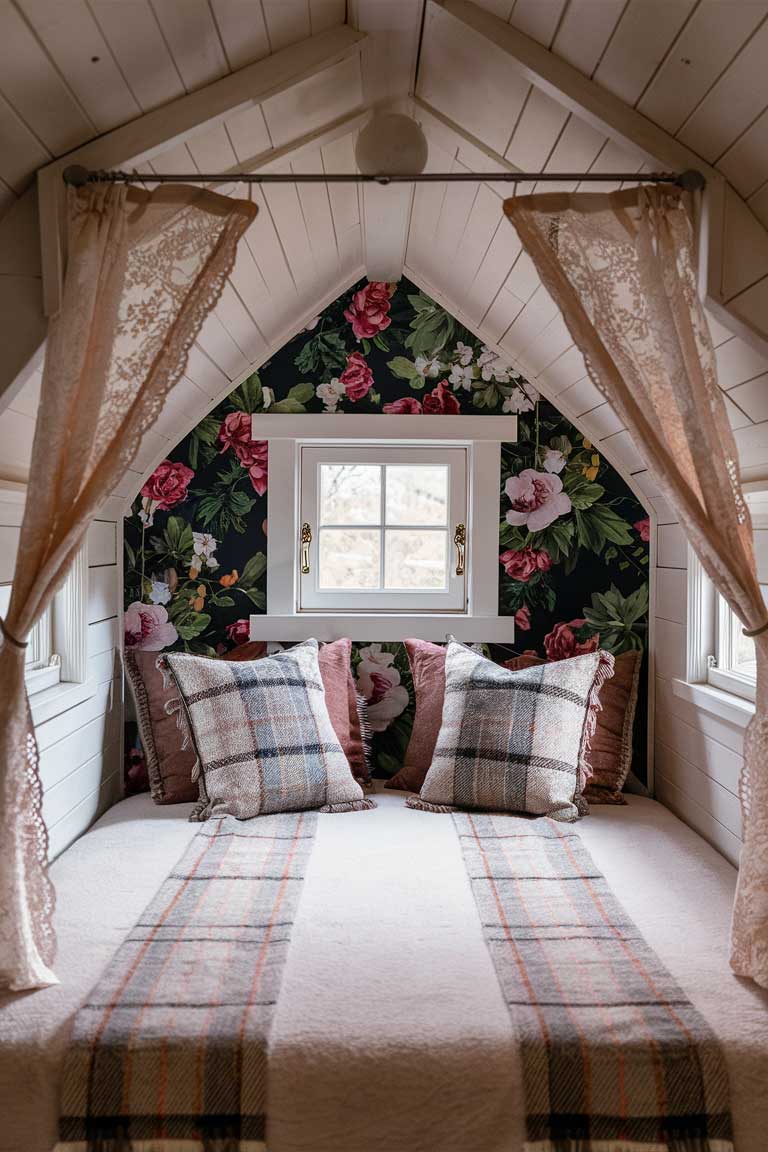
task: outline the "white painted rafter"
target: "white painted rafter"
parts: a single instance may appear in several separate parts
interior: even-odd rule
[[[641,153],[652,166],[677,171],[695,167],[707,178],[706,191],[701,198],[702,234],[704,241],[700,252],[702,294],[709,309],[730,329],[764,354],[768,353],[768,316],[764,320],[743,308],[740,314],[723,293],[723,241],[726,217],[726,191],[735,196],[722,174],[675,138],[524,33],[468,0],[428,0],[424,34],[427,39],[437,28],[444,36],[447,30],[460,38],[465,50],[474,40],[480,60],[486,53],[503,54],[504,64],[587,124],[628,150]],[[768,232],[745,203],[743,217],[756,246],[768,245]],[[498,155],[499,167],[509,167],[509,161]],[[488,146],[477,140],[477,146],[487,153]],[[460,134],[468,135],[463,128],[453,125]],[[446,119],[435,107],[430,110]]]
[[[118,167],[130,161],[148,160],[176,143],[181,143],[205,126],[212,126],[238,110],[252,106],[283,92],[353,55],[359,55],[365,35],[346,25],[342,25],[288,47],[146,114],[62,157],[38,172],[38,187],[45,315],[53,315],[58,310],[61,289],[63,232],[65,194],[61,172],[72,163],[94,169]]]

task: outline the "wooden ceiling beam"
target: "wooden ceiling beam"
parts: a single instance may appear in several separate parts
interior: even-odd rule
[[[464,47],[475,41],[479,60],[490,53],[503,56],[504,63],[580,119],[624,147],[641,153],[654,166],[676,171],[694,168],[703,173],[708,184],[700,200],[700,292],[708,307],[728,327],[764,354],[768,353],[768,319],[758,324],[745,308],[740,316],[737,302],[729,303],[723,290],[723,249],[727,223],[734,226],[734,215],[727,212],[726,194],[737,196],[720,173],[674,137],[524,33],[468,0],[428,0],[424,33],[426,39],[434,29],[446,34],[446,21],[453,22]],[[747,243],[768,253],[768,232],[745,204],[739,226],[748,232]]]
[[[261,103],[353,55],[358,55],[366,36],[347,25],[341,25],[272,54],[200,89],[149,112],[55,161],[38,172],[44,313],[50,317],[57,312],[60,304],[63,262],[65,192],[62,171],[72,163],[93,169],[118,167],[129,160],[148,159],[175,143],[182,142],[204,126],[215,124],[240,109]]]

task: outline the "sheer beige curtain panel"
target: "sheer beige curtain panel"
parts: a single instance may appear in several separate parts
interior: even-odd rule
[[[71,194],[68,224],[68,255],[62,309],[49,328],[41,396],[12,593],[0,654],[0,984],[16,991],[58,982],[51,969],[55,949],[53,892],[47,873],[47,837],[42,814],[37,750],[24,683],[24,649],[29,633],[64,580],[96,511],[135,457],[141,438],[157,419],[167,394],[183,373],[191,345],[221,293],[234,262],[238,240],[256,213],[254,205],[186,186],[165,186],[155,191],[96,184]]]
[[[507,200],[504,207],[545,286],[558,305],[595,385],[614,407],[672,507],[710,578],[746,627],[756,634],[758,672],[756,713],[747,730],[740,793],[743,821],[743,847],[733,919],[731,964],[735,972],[768,987],[768,633],[762,631],[767,615],[756,576],[750,518],[739,483],[737,453],[717,379],[714,351],[697,290],[694,218],[687,195],[673,186],[660,185],[607,194],[546,194]]]

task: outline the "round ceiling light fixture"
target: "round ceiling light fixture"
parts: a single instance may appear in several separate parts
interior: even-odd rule
[[[369,122],[359,133],[355,148],[355,152],[358,168],[365,175],[417,175],[423,171],[428,159],[428,145],[420,125],[410,117],[400,113],[380,112],[374,114]]]

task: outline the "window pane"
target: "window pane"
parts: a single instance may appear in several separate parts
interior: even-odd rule
[[[446,570],[447,533],[439,531],[425,531],[387,530],[385,548],[385,584],[388,589],[407,589],[428,590],[445,589],[447,581]]]
[[[388,524],[446,525],[447,521],[448,493],[448,469],[444,466],[410,465],[388,465],[387,469],[386,518]]]
[[[380,574],[380,534],[378,530],[360,529],[335,529],[325,528],[320,531],[319,548],[319,588],[374,589],[379,588]]]
[[[381,470],[378,465],[344,464],[323,464],[320,468],[320,524],[380,524],[380,498]]]
[[[736,616],[732,613],[732,671],[742,675],[756,680],[756,651],[754,639],[743,635],[742,625]]]
[[[5,585],[0,585],[0,615],[5,619],[9,607],[12,587],[9,583]]]

